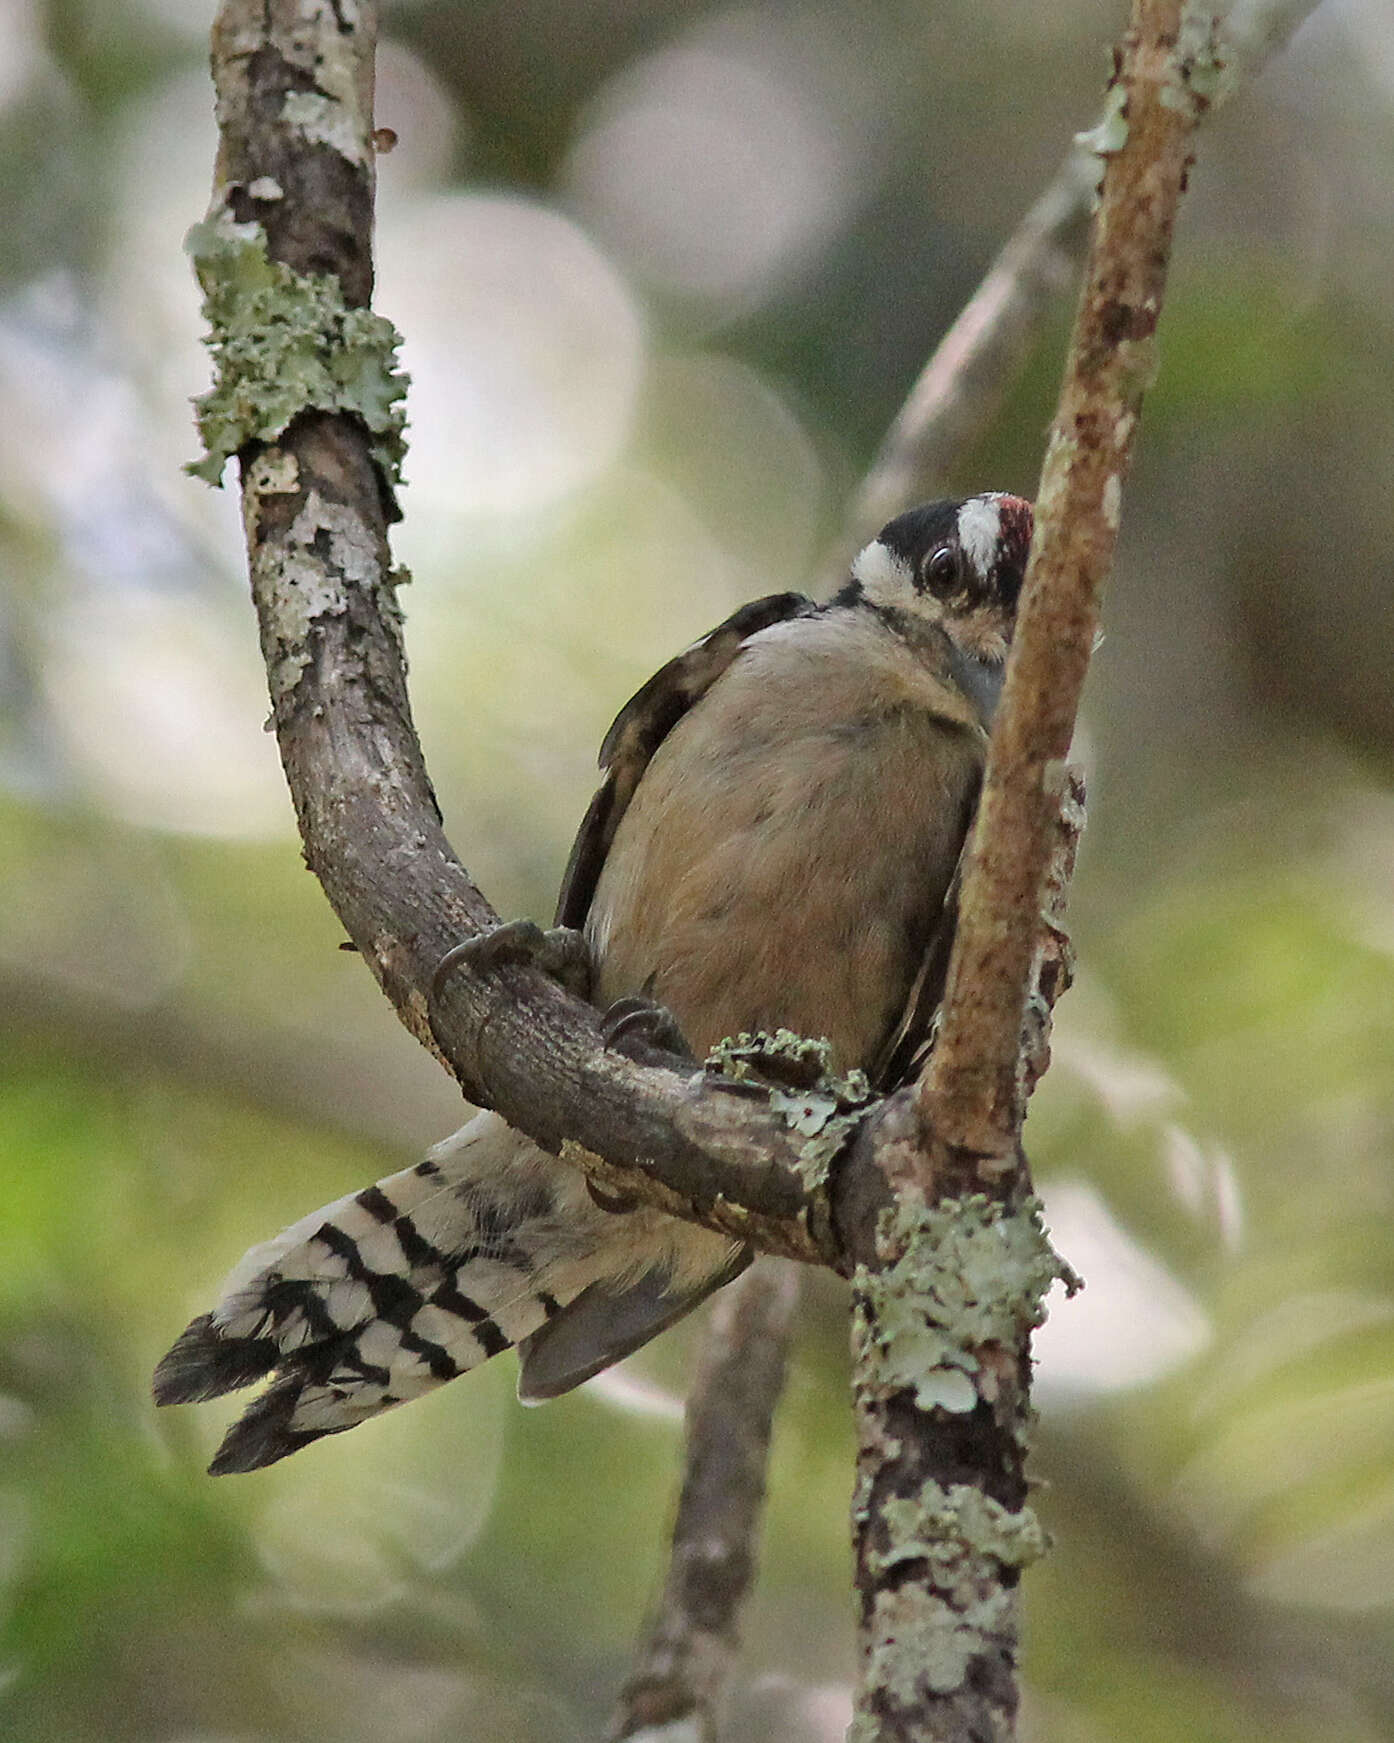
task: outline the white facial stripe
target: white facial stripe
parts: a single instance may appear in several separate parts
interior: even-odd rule
[[[914,576],[909,564],[878,539],[865,546],[852,563],[850,574],[861,586],[866,596],[872,603],[884,606],[904,605],[914,597]]]
[[[999,498],[992,496],[973,498],[964,503],[958,514],[958,528],[960,545],[980,580],[987,580],[1001,532],[1001,518]]]

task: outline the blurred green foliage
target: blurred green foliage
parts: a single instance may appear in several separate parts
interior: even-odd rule
[[[172,0],[75,0],[10,8],[0,92],[0,1728],[18,1743],[559,1743],[598,1734],[659,1573],[678,1444],[675,1414],[699,1328],[683,1324],[605,1385],[528,1413],[513,1404],[508,1361],[262,1474],[212,1483],[201,1472],[232,1407],[154,1413],[149,1369],[247,1244],[402,1163],[459,1120],[459,1095],[393,1020],[301,865],[269,740],[233,505],[179,478],[193,444],[186,401],[207,383],[181,232],[200,216],[213,148],[201,7]],[[1041,1509],[1058,1547],[1025,1581],[1029,1739],[1369,1743],[1394,1731],[1394,868],[1388,404],[1394,396],[1390,91],[1367,52],[1381,0],[1327,0],[1292,52],[1202,140],[1085,728],[1092,816],[1071,910],[1082,967],[1027,1134],[1061,1246],[1089,1283],[1041,1337]],[[1096,102],[1116,4],[853,7],[849,0],[725,9],[697,0],[406,0],[387,11],[378,111],[402,142],[380,165],[384,308],[416,347],[402,557],[416,712],[453,838],[499,909],[545,916],[612,711],[658,662],[751,593],[810,583],[854,481],[922,360]],[[812,1278],[776,1439],[762,1569],[728,1734],[737,1743],[838,1737],[853,1669],[845,1519],[851,1476],[844,1291]],[[998,421],[952,482],[1031,488],[1069,321],[1062,303]]]

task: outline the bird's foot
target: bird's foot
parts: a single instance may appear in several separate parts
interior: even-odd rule
[[[640,996],[632,995],[615,1000],[602,1014],[601,1027],[605,1046],[639,1063],[672,1067],[695,1064],[689,1044],[672,1013],[665,1007]]]
[[[545,930],[529,919],[509,921],[453,946],[439,961],[432,979],[431,1002],[435,1004],[449,975],[462,964],[481,974],[512,964],[526,964],[536,967],[578,997],[589,1000],[592,974],[590,952],[581,932],[561,926]]]

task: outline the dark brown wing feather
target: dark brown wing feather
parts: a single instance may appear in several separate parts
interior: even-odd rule
[[[965,807],[962,848],[942,904],[926,936],[920,967],[910,988],[901,1018],[885,1040],[869,1075],[874,1086],[887,1094],[915,1078],[921,1067],[935,1017],[943,997],[958,913],[958,904],[966,853],[981,785],[975,787]]]
[[[555,924],[577,928],[583,927],[613,837],[655,750],[677,722],[729,666],[749,638],[774,623],[800,616],[817,609],[808,597],[793,591],[764,597],[745,604],[712,631],[659,669],[620,711],[602,743],[598,761],[605,774],[578,831],[560,889]]]

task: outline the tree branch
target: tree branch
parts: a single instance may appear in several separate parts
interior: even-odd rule
[[[213,43],[222,143],[212,209],[195,242],[223,377],[202,410],[210,457],[238,453],[253,587],[278,739],[310,866],[407,1028],[447,1062],[470,1094],[604,1183],[776,1253],[855,1271],[855,1345],[860,1446],[856,1527],[865,1673],[855,1737],[1007,1737],[1015,1707],[1015,1582],[1041,1541],[1024,1499],[1029,1334],[1058,1263],[1044,1239],[1017,1138],[1026,1090],[1043,1067],[1049,1003],[1064,979],[1059,932],[1041,934],[1039,908],[1052,841],[1058,854],[1063,769],[1144,386],[1191,129],[1229,76],[1209,15],[1174,0],[1138,0],[1119,87],[1124,103],[1095,143],[1109,158],[1094,259],[1038,509],[1038,534],[969,869],[940,1037],[922,1084],[865,1113],[829,1097],[827,1126],[812,1140],[792,1130],[758,1084],[709,1071],[642,1067],[605,1049],[595,1012],[529,967],[453,974],[430,1010],[426,991],[446,950],[498,920],[447,844],[410,717],[387,542],[401,420],[391,332],[365,312],[371,285],[373,7],[369,0],[225,0]],[[694,1633],[687,1678],[697,1712],[712,1703]],[[694,1434],[694,1462],[712,1438]]]
[[[389,367],[371,334],[346,332],[362,357],[358,395],[342,409],[322,405],[316,376],[287,415],[286,341],[260,360],[250,329],[306,334],[303,352],[323,352],[323,276],[334,273],[347,309],[356,310],[371,289],[373,7],[326,0],[225,0],[213,41],[222,146],[212,205],[194,243],[223,373],[204,413],[241,455],[244,522],[275,730],[309,866],[405,1025],[452,1068],[470,1096],[602,1180],[677,1214],[803,1262],[837,1262],[824,1167],[809,1166],[809,1140],[794,1131],[750,1082],[732,1083],[715,1073],[643,1067],[604,1048],[596,1012],[530,967],[452,975],[430,1013],[427,993],[436,965],[451,946],[498,923],[446,840],[410,715],[386,530],[393,507],[381,442],[361,409]],[[344,316],[329,337],[345,343]]]
[[[1115,83],[1113,121],[1101,125],[1097,142],[1106,155],[1098,218],[1059,403],[1038,494],[1036,532],[967,869],[940,1033],[921,1091],[921,1114],[945,1143],[980,1156],[1010,1158],[1024,1112],[1018,1069],[1025,991],[1038,930],[1038,903],[1080,696],[1097,632],[1102,588],[1111,564],[1141,404],[1157,368],[1156,331],[1164,294],[1173,225],[1191,160],[1193,128],[1230,80],[1214,18],[1178,0],[1138,0]]]
[[[765,1259],[716,1296],[709,1313],[701,1359],[687,1404],[685,1473],[674,1528],[669,1568],[662,1597],[620,1698],[610,1735],[615,1739],[643,1737],[646,1743],[715,1743],[718,1711],[736,1650],[738,1612],[752,1578],[774,1408],[782,1388],[790,1326],[799,1291],[799,1273],[788,1264]]]
[[[851,1736],[855,1743],[1005,1739],[1015,1734],[1019,1570],[1044,1552],[1044,1540],[1025,1501],[1031,1334],[1057,1265],[1044,1238],[1019,1137],[1028,1091],[1042,1065],[1022,1047],[1044,1043],[1041,1015],[1059,981],[1055,943],[1041,936],[1042,898],[1060,899],[1072,854],[1065,760],[1092,646],[1141,404],[1156,367],[1155,343],[1175,219],[1190,163],[1193,129],[1229,76],[1214,16],[1177,0],[1137,0],[1095,146],[1107,159],[1090,257],[1037,503],[1036,532],[968,860],[939,1033],[903,1125],[895,1211],[879,1218],[875,1253],[854,1277],[854,1392],[860,1450],[854,1518],[864,1666]],[[1034,965],[1038,1004],[1027,1012]]]

